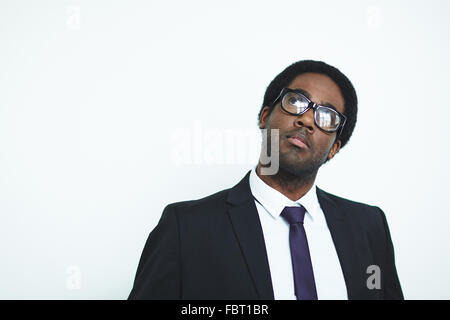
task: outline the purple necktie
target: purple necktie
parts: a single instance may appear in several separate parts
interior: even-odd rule
[[[306,235],[303,223],[306,209],[302,206],[298,207],[285,207],[280,215],[290,224],[289,240],[294,277],[295,295],[297,296],[297,300],[318,300],[316,289],[310,254]]]

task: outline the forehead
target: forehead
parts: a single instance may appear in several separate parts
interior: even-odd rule
[[[340,89],[336,83],[332,79],[326,75],[315,73],[305,73],[298,76],[290,83],[288,87],[292,89],[301,89],[309,94],[309,99],[318,104],[332,104],[339,112],[344,113],[344,99]]]

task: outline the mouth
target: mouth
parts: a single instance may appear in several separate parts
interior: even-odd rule
[[[296,146],[302,149],[308,149],[309,147],[307,142],[305,138],[304,138],[300,135],[294,135],[290,136],[287,136],[287,139],[291,144]]]

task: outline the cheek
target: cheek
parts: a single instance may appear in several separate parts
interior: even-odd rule
[[[279,127],[279,122],[276,116],[273,115],[273,112],[268,118],[266,122],[266,129],[278,129]]]
[[[289,127],[289,125],[292,125],[292,117],[288,115],[283,114],[279,109],[279,106],[277,106],[268,117],[267,122],[266,120],[266,125],[268,125],[272,128],[276,129],[280,129]]]
[[[314,140],[314,148],[316,153],[319,153],[327,156],[329,153],[334,143],[334,135],[331,136],[326,134],[322,134],[320,137],[319,136],[315,142]]]

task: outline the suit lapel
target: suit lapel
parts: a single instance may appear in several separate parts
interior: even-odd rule
[[[228,212],[235,233],[253,281],[260,299],[266,300],[270,300],[274,299],[273,289],[264,238],[258,213],[251,192],[249,184],[249,172],[235,187],[230,190],[227,200],[230,206]]]
[[[349,299],[358,299],[363,288],[361,284],[365,283],[361,269],[361,261],[355,246],[355,239],[349,223],[345,214],[337,205],[334,200],[329,197],[327,193],[317,187],[317,193],[318,199],[325,216],[340,262],[346,284]]]

